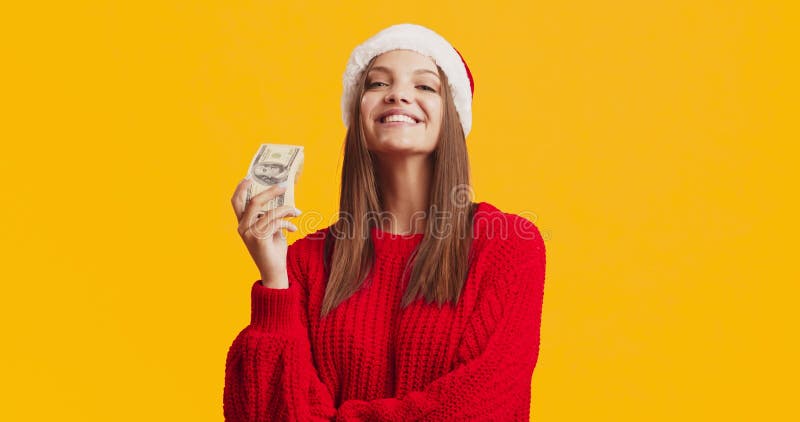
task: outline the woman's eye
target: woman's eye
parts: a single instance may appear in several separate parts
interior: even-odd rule
[[[371,88],[375,86],[377,85],[375,84],[384,84],[385,86],[385,83],[381,82],[376,82],[378,81],[370,83],[367,86],[367,88]]]
[[[434,92],[436,91],[432,88],[426,85],[421,85],[418,87],[424,88],[422,89],[428,90],[432,92]]]

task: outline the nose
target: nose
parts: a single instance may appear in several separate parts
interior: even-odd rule
[[[399,84],[395,84],[388,90],[385,97],[385,102],[390,103],[401,102],[410,103],[410,95],[407,90],[399,86]]]

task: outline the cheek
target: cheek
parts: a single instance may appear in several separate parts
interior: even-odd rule
[[[443,114],[443,108],[442,101],[437,99],[426,102],[425,106],[427,114],[434,124],[440,125],[442,120]]]
[[[365,121],[369,120],[368,117],[372,115],[372,112],[375,106],[375,99],[374,99],[367,95],[364,95],[361,100],[360,105],[360,110],[362,118]]]

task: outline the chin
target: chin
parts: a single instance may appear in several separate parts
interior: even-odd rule
[[[421,154],[428,154],[435,148],[436,140],[427,139],[426,133],[418,131],[398,131],[398,133],[387,133],[384,131],[369,131],[365,133],[367,145],[369,150],[376,153],[397,154],[412,154],[416,155]]]

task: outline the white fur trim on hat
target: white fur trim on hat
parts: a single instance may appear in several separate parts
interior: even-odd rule
[[[359,76],[372,58],[385,52],[398,49],[405,49],[414,51],[432,58],[447,76],[452,96],[465,136],[470,132],[472,116],[471,106],[472,100],[472,90],[466,67],[459,54],[450,43],[437,33],[425,27],[414,24],[397,24],[389,27],[379,32],[354,49],[349,59],[343,77],[342,116],[345,126],[349,124],[351,104],[358,89],[356,85]]]

